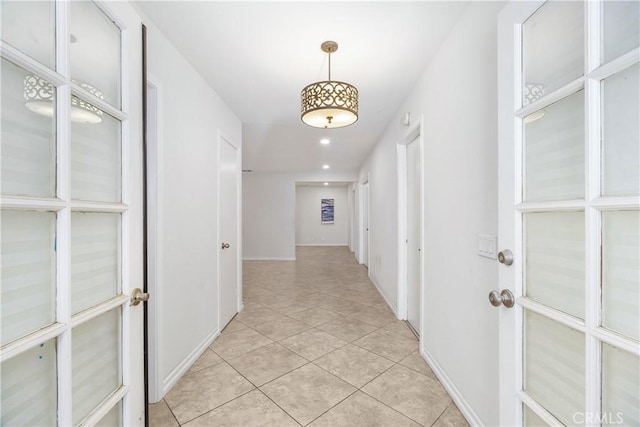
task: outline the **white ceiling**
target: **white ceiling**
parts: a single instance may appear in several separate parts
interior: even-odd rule
[[[331,164],[331,171],[356,171],[388,123],[467,4],[455,1],[397,2],[228,2],[202,1],[142,1],[135,4],[169,39],[208,82],[243,123],[243,169],[266,171],[312,172],[321,170],[322,164]],[[332,79],[345,81],[357,86],[360,95],[358,123],[346,128],[325,130],[308,127],[300,121],[300,90],[314,81],[327,80],[327,55],[320,50],[320,43],[334,39],[340,47],[332,57]],[[332,142],[327,147],[318,144],[321,137],[328,137]]]

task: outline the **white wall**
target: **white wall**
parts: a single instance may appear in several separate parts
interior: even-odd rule
[[[315,246],[346,246],[348,238],[348,224],[350,219],[347,186],[306,186],[298,185],[296,189],[295,237],[296,245]],[[321,199],[334,199],[334,224],[321,224]]]
[[[243,259],[295,260],[295,183],[288,174],[270,173],[254,173],[243,173]]]
[[[295,260],[295,213],[296,207],[295,188],[297,182],[346,182],[355,181],[357,176],[356,172],[323,172],[315,174],[262,172],[243,173],[243,260]]]
[[[148,31],[148,71],[153,83],[158,85],[160,98],[159,149],[160,153],[159,170],[158,207],[159,275],[157,284],[151,284],[152,293],[150,302],[157,317],[157,349],[158,358],[157,374],[161,390],[158,398],[163,396],[218,334],[217,231],[217,166],[217,134],[219,129],[237,144],[241,143],[242,134],[241,122],[161,33],[147,21]]]
[[[421,78],[401,107],[360,171],[360,182],[364,182],[368,173],[370,182],[371,276],[392,303],[397,303],[397,211],[389,208],[389,200],[397,200],[396,144],[409,130],[399,124],[405,112],[411,112],[414,119],[424,116],[424,160],[425,246],[422,251],[425,261],[424,321],[422,327],[421,349],[472,424],[498,425],[498,336],[498,311],[488,304],[487,296],[490,290],[498,287],[497,261],[477,256],[477,234],[497,235],[497,90],[496,17],[503,4],[494,1],[470,4],[437,53]]]

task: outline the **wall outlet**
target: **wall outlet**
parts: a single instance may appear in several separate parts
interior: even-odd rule
[[[478,255],[481,256],[493,259],[497,259],[496,258],[497,236],[493,235],[479,235],[477,240],[478,244]]]

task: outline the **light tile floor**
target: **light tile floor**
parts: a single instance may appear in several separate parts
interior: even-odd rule
[[[301,247],[296,250],[297,262],[251,261],[244,263],[244,308],[227,327],[162,401],[150,407],[150,426],[348,426],[468,426],[466,421],[418,352],[418,342],[404,322],[397,320],[367,276],[367,269],[357,263],[348,249],[339,247]]]

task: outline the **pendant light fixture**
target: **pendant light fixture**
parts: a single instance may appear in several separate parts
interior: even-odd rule
[[[33,75],[27,75],[24,79],[24,94],[25,108],[37,114],[53,118],[55,109],[54,100],[55,89],[53,85],[40,77]],[[98,124],[102,121],[103,112],[99,109],[91,104],[72,95],[70,102],[71,106],[70,111],[70,118],[71,122],[91,124]],[[100,90],[86,83],[73,80],[71,81],[98,98],[103,99],[103,96]]]
[[[305,87],[301,93],[301,119],[307,125],[318,128],[338,128],[348,126],[358,121],[358,90],[350,84],[344,82],[331,80],[331,56],[338,48],[338,44],[333,41],[325,41],[321,46],[322,51],[328,53],[328,80],[313,83]]]

